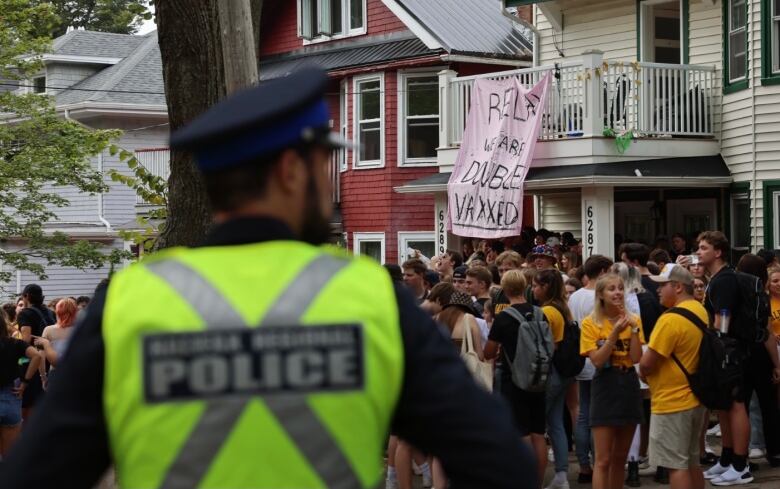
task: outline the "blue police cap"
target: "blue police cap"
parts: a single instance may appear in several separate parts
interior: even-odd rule
[[[261,83],[257,86],[237,93],[218,103],[185,127],[171,135],[170,148],[193,151],[201,171],[205,173],[223,170],[262,156],[303,143],[316,143],[331,147],[346,147],[351,145],[346,141],[341,139],[329,129],[330,114],[324,96],[328,80],[326,74],[318,68],[305,68],[288,76]]]

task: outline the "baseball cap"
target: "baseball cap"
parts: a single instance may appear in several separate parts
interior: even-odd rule
[[[658,283],[675,282],[690,285],[693,283],[693,277],[691,273],[682,266],[675,264],[667,264],[663,269],[659,275],[651,275],[650,277],[653,281]]]
[[[456,279],[465,279],[466,277],[466,272],[468,271],[468,267],[464,265],[455,268],[453,272],[453,278]]]
[[[24,287],[21,295],[39,296],[39,297],[43,295],[42,289],[39,285],[35,284],[29,284]]]

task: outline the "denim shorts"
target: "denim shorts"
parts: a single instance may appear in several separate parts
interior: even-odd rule
[[[0,388],[0,426],[5,427],[11,427],[19,425],[22,420],[21,412],[22,408],[22,399],[18,398],[13,392],[13,386],[8,386]]]

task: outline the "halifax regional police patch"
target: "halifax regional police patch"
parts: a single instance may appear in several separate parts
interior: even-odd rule
[[[314,392],[360,390],[364,383],[364,357],[362,328],[358,325],[330,325],[326,326],[301,326],[261,327],[253,329],[227,329],[181,333],[152,334],[143,337],[144,387],[146,401],[150,403],[182,401],[231,396],[259,396],[277,393],[310,393]]]

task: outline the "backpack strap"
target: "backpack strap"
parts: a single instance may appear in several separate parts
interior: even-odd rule
[[[501,312],[505,312],[511,317],[519,323],[525,322],[526,318],[518,311],[511,305],[510,306],[506,308]]]
[[[667,310],[664,314],[675,314],[683,317],[689,320],[703,332],[706,334],[708,327],[698,316],[688,309],[678,307],[674,307]],[[690,379],[690,374],[674,353],[670,356],[684,374],[687,379]]]

